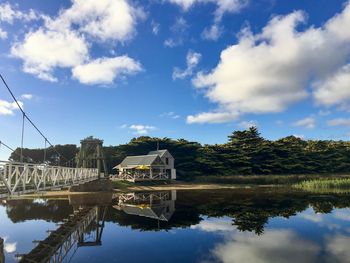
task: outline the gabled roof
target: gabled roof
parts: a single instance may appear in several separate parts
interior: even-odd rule
[[[126,213],[131,215],[135,215],[145,217],[156,219],[163,221],[167,221],[171,218],[170,217],[166,215],[166,206],[154,206],[156,207],[151,206],[145,207],[141,207],[134,205],[122,205],[122,210]]]
[[[155,154],[148,155],[132,156],[127,156],[118,166],[122,167],[139,166],[143,165],[147,166],[154,165],[164,165],[164,164],[160,158],[159,155]]]
[[[151,155],[155,155],[154,154],[161,156],[159,157],[163,157],[166,152],[168,152],[170,154],[168,150],[167,149],[163,149],[165,150],[161,150],[151,151],[147,154]]]

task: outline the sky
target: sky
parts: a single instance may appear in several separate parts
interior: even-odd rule
[[[291,134],[307,139],[350,140],[350,2],[338,0],[158,0],[141,1],[121,0],[88,0],[42,1],[26,0],[0,1],[0,71],[28,115],[44,133],[53,144],[79,144],[80,139],[91,135],[103,139],[105,145],[118,145],[138,136],[151,136],[189,139],[205,144],[224,143],[231,132],[257,126],[263,137],[274,140]],[[3,85],[0,86],[0,140],[14,148],[21,144],[21,114]],[[26,123],[24,141],[24,147],[44,147],[44,140]],[[7,159],[9,152],[0,148],[0,159]]]

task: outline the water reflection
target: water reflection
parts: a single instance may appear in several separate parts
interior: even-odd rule
[[[175,211],[176,190],[171,191],[161,192],[129,193],[125,194],[121,194],[117,196],[117,204],[112,207],[129,215],[134,215],[164,221],[169,221]]]
[[[55,231],[50,231],[50,235],[43,241],[34,241],[39,244],[27,254],[19,256],[21,262],[62,262],[72,250],[85,246],[100,246],[104,225],[104,218],[106,207],[102,208],[97,206],[92,207],[80,207],[63,223]],[[91,235],[93,233],[95,234],[93,240],[86,239],[87,235]],[[102,219],[100,219],[102,209],[103,213]]]
[[[59,200],[8,200],[0,206],[0,220],[6,219],[8,228],[4,229],[0,222],[0,234],[4,240],[2,247],[0,241],[0,263],[5,255],[7,262],[15,261],[12,256],[16,253],[25,253],[22,257],[22,262],[68,261],[77,262],[223,262],[349,262],[350,256],[350,195],[342,194],[320,195],[282,189],[262,189],[258,190],[244,189],[245,190],[195,191],[173,191],[115,194],[81,195]],[[22,225],[32,225],[33,233],[26,234],[26,240],[43,240],[31,245],[24,246],[25,240],[14,234]],[[44,233],[48,229],[57,229],[52,232]],[[51,224],[43,226],[43,222]],[[38,239],[38,233],[43,233]]]
[[[4,263],[5,262],[4,247],[4,241],[1,237],[0,240],[0,263]]]

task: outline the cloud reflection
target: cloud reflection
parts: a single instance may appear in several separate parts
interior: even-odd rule
[[[7,242],[8,238],[9,237],[4,237],[4,251],[7,253],[14,253],[17,249],[17,242],[13,242],[11,243]]]
[[[212,251],[211,260],[203,260],[206,262],[212,262],[210,261],[227,263],[244,262],[264,263],[271,262],[277,262],[281,263],[288,262],[311,262],[318,262],[317,258],[321,249],[318,245],[313,242],[303,239],[291,230],[267,230],[263,235],[259,236],[253,233],[233,231],[230,235],[226,235],[226,238],[224,242],[217,245]],[[206,231],[214,229],[211,227],[206,229]],[[223,224],[222,223],[217,225],[219,226]]]
[[[328,252],[329,256],[329,262],[350,262],[350,249],[349,251],[350,243],[350,238],[349,236],[345,236],[341,234],[336,235],[328,238],[326,244],[326,251]]]

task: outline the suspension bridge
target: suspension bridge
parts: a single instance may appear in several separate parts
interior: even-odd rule
[[[18,195],[27,193],[44,191],[77,185],[99,179],[101,177],[102,163],[105,173],[107,169],[103,154],[102,147],[103,141],[91,137],[81,141],[81,149],[75,162],[76,157],[69,159],[59,152],[44,133],[35,123],[23,109],[20,102],[16,98],[9,86],[1,74],[0,75],[1,81],[19,109],[22,116],[21,120],[20,143],[19,153],[7,144],[0,137],[0,149],[5,148],[11,151],[13,155],[17,155],[16,157],[17,161],[12,160],[8,161],[0,161],[0,197],[11,195]],[[34,163],[33,158],[24,155],[23,151],[25,134],[25,124],[27,123],[32,126],[39,135],[43,138],[44,146],[42,160],[40,163]],[[87,165],[88,158],[86,151],[87,145],[94,145],[96,152],[94,158],[96,166]],[[47,151],[48,147],[55,152],[58,161],[58,166],[47,160]]]

